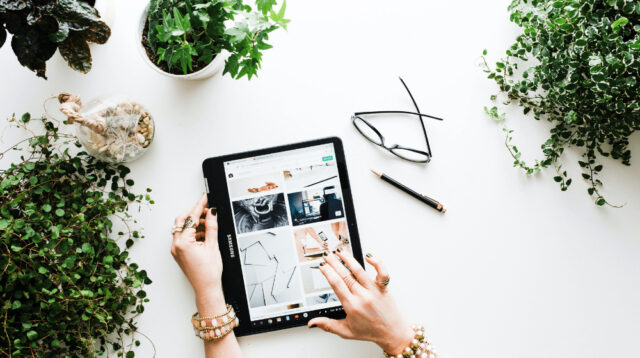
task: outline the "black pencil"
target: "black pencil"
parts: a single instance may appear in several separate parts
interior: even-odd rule
[[[383,180],[401,190],[424,203],[437,210],[444,214],[446,210],[442,204],[436,200],[429,197],[425,195],[419,193],[408,187],[388,176],[384,174],[379,173],[373,170],[371,170],[374,174]]]

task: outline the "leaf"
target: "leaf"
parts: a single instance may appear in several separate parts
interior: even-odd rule
[[[59,208],[55,210],[55,214],[59,217],[63,217],[65,215],[65,211],[63,209]]]
[[[50,35],[50,40],[57,43],[63,42],[68,36],[70,32],[70,28],[68,23],[64,22],[60,22],[62,23],[59,23],[58,31]]]
[[[107,24],[103,22],[98,22],[92,24],[85,33],[85,38],[87,42],[95,43],[100,44],[105,44],[111,36],[111,30]]]
[[[11,42],[12,48],[19,62],[24,66],[35,72],[40,77],[46,79],[46,61],[52,57],[56,50],[56,45],[40,32],[35,30],[31,30],[25,34],[14,34]]]
[[[89,46],[84,38],[75,34],[70,34],[68,38],[58,46],[60,53],[70,67],[75,70],[84,73],[91,71],[92,60]]]
[[[102,22],[96,9],[86,2],[85,1],[71,0],[57,0],[57,5],[55,8],[54,13],[58,19],[63,20],[72,32],[76,32],[77,36],[79,31],[83,31],[88,29],[96,23]]]
[[[234,42],[240,42],[245,39],[246,35],[246,28],[234,27],[233,27],[226,30],[225,33],[226,34],[230,36],[231,36],[231,41]]]
[[[625,17],[620,17],[620,18],[613,22],[611,26],[612,26],[613,29],[617,29],[618,28],[624,26],[629,23],[629,20]]]
[[[284,29],[286,30],[287,26],[290,21],[291,20],[285,19],[286,4],[286,0],[283,0],[283,3],[280,9],[276,15],[273,11],[270,12],[271,18],[271,19],[279,25]]]
[[[0,219],[0,230],[3,230],[7,228],[9,224],[8,220],[4,219]]]
[[[267,15],[271,10],[274,5],[276,4],[276,0],[256,0],[256,5],[259,11],[261,11],[263,15]]]
[[[37,332],[33,330],[31,330],[27,332],[27,338],[32,341],[35,340],[38,336]]]
[[[25,9],[28,5],[28,0],[0,0],[0,11],[20,11]]]

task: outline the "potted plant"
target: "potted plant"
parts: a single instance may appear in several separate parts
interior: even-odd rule
[[[141,17],[139,29],[140,42],[139,48],[145,62],[155,70],[169,77],[192,80],[209,78],[224,68],[223,74],[229,73],[232,77],[238,79],[246,75],[249,80],[256,75],[261,65],[262,51],[273,47],[267,43],[269,33],[280,28],[286,29],[289,20],[285,19],[286,0],[277,11],[273,9],[277,1],[256,1],[255,8],[238,0],[151,0]]]
[[[83,73],[90,71],[92,62],[89,43],[104,44],[109,39],[111,31],[108,25],[101,19],[98,10],[93,6],[97,5],[107,9],[110,0],[42,0],[40,1],[0,1],[0,48],[4,45],[7,39],[7,32],[12,33],[11,46],[20,63],[34,72],[40,77],[46,79],[46,63],[58,50],[70,67]]]
[[[640,7],[637,1],[609,1],[587,0],[577,2],[514,0],[509,7],[511,21],[522,28],[522,32],[505,52],[506,56],[490,66],[483,53],[483,67],[489,78],[498,84],[499,93],[491,96],[492,101],[502,102],[484,110],[492,119],[502,122],[506,147],[513,159],[513,164],[530,175],[550,166],[555,172],[553,178],[564,192],[573,182],[562,160],[565,149],[574,148],[582,157],[578,162],[581,176],[587,183],[586,191],[598,206],[612,205],[601,191],[603,183],[599,177],[603,169],[602,158],[610,158],[629,166],[631,157],[630,140],[633,134],[640,129],[640,30]],[[504,108],[510,104],[519,105],[527,117],[549,122],[553,127],[547,140],[541,145],[542,158],[529,164],[521,157],[522,153],[512,142],[513,130],[504,125]]]

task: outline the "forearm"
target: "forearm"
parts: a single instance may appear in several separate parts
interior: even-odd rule
[[[242,356],[237,340],[233,332],[232,332],[221,339],[204,343],[205,349],[205,358],[211,358],[218,357],[241,358]],[[212,292],[196,293],[196,304],[198,312],[200,316],[213,316],[221,314],[226,311],[226,304],[221,290],[213,290]]]

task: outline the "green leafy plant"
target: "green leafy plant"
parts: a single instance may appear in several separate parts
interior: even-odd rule
[[[151,0],[148,12],[148,25],[146,39],[142,41],[148,49],[147,54],[168,72],[187,74],[202,68],[213,61],[214,57],[226,49],[230,54],[225,63],[224,74],[228,73],[234,78],[239,79],[246,75],[251,80],[261,66],[262,52],[272,47],[267,41],[270,33],[279,28],[286,28],[289,20],[285,18],[286,0],[278,11],[274,10],[276,0],[257,0],[255,9],[239,0]]]
[[[46,78],[46,63],[58,49],[70,67],[83,73],[90,71],[92,63],[91,55],[88,43],[104,44],[109,39],[111,32],[109,27],[101,20],[97,11],[93,6],[95,1],[71,0],[40,0],[36,1],[22,0],[0,0],[0,48],[7,40],[7,31],[12,34],[11,46],[20,63],[36,73],[38,77]]]
[[[543,168],[553,166],[558,174],[553,177],[564,192],[572,181],[559,161],[566,147],[575,147],[581,150],[583,159],[579,161],[582,176],[589,184],[588,191],[597,205],[611,205],[600,192],[603,182],[597,177],[604,167],[598,163],[600,157],[611,157],[629,166],[631,153],[628,147],[630,135],[640,128],[640,2],[627,0],[514,0],[509,7],[511,21],[523,29],[503,58],[491,69],[486,60],[486,49],[483,54],[485,73],[499,85],[500,93],[491,97],[493,101],[503,99],[503,105],[516,104],[522,107],[525,115],[530,114],[537,120],[546,120],[553,124],[549,139],[541,146],[544,158],[530,165],[521,159],[521,152],[511,143],[513,131],[504,126],[506,145],[514,159],[514,165],[523,169],[529,174],[537,173]],[[504,122],[504,113],[497,105],[485,110],[491,118]]]
[[[149,301],[143,287],[151,282],[146,272],[128,259],[129,249],[142,234],[131,226],[136,223],[130,215],[131,204],[152,203],[148,193],[137,195],[129,191],[133,181],[128,178],[129,170],[126,166],[115,166],[99,161],[82,151],[72,154],[80,145],[70,136],[59,133],[56,124],[43,118],[44,134],[38,135],[26,126],[32,117],[26,114],[20,119],[9,119],[34,135],[0,153],[0,157],[19,149],[20,160],[0,172],[0,357],[93,357],[114,351],[129,358],[134,355],[131,346],[141,344],[136,339],[136,316],[144,311],[144,303]],[[125,337],[131,338],[131,343],[125,344]],[[123,228],[116,236],[117,227]]]

